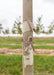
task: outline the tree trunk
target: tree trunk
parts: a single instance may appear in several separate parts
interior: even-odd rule
[[[32,23],[32,0],[23,0],[23,26],[22,30],[23,34],[23,75],[33,75],[33,32],[28,22],[29,19]]]

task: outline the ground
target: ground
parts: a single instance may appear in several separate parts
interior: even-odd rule
[[[0,75],[23,75],[23,68],[22,59],[22,55],[15,54],[13,55],[2,55],[1,53],[0,58]],[[47,56],[43,55],[45,56],[41,55],[42,56],[38,55],[34,55],[33,58],[34,56],[34,75],[54,75],[54,56]]]
[[[22,54],[22,38],[20,37],[0,37],[0,54]],[[33,39],[34,45],[33,43],[34,47],[34,54],[45,55],[54,55],[54,38],[35,38]]]
[[[18,38],[14,37],[0,37],[0,75],[22,75],[23,73],[22,56],[22,38],[16,37]],[[34,44],[34,56],[33,54],[34,60],[34,75],[54,75],[54,38],[35,38],[33,39],[34,43],[33,46]]]
[[[0,47],[0,54],[11,54],[9,55],[14,54],[22,54],[22,49],[13,49],[15,50],[11,49],[3,48],[2,50]],[[50,50],[42,49],[43,50],[39,49],[36,49],[34,52],[35,55],[39,54],[40,55],[54,55],[54,50]]]

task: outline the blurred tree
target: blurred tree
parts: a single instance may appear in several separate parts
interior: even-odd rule
[[[36,25],[36,33],[39,34],[43,32],[44,32],[44,27],[42,23],[41,22],[42,20],[42,16],[38,18]]]
[[[19,22],[15,21],[14,24],[13,28],[12,29],[12,33],[15,34],[22,34],[21,26],[21,22]]]
[[[12,29],[12,33],[15,34],[16,34],[16,30]]]
[[[0,35],[2,30],[3,29],[2,24],[0,24]]]
[[[6,31],[2,31],[4,35],[5,34],[9,34],[9,28],[7,29],[4,30]]]
[[[49,34],[53,33],[54,27],[54,21],[52,22],[51,23],[48,28],[49,28],[48,34],[49,32]]]
[[[12,33],[14,34],[17,34],[16,29],[15,23],[12,29]]]

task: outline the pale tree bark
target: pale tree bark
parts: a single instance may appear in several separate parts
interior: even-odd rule
[[[23,0],[23,26],[22,30],[23,34],[23,75],[33,75],[33,31],[32,27],[33,29],[32,22],[32,0]]]

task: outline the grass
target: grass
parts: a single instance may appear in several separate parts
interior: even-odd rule
[[[0,44],[6,44],[4,43],[13,44],[21,44],[22,42],[22,38],[12,37],[0,37]]]
[[[48,44],[53,43],[54,45],[54,39],[50,38],[47,39],[47,38],[43,39],[34,39],[34,44],[47,44],[50,43]]]
[[[14,46],[12,45],[0,45],[0,48],[4,48],[13,49],[22,49],[22,46],[18,45],[20,46],[16,45]]]
[[[0,48],[4,48],[13,49],[22,49],[22,46],[20,45],[13,45],[15,46],[11,45],[0,45]],[[54,51],[54,46],[48,46],[44,45],[46,46],[34,46],[34,49],[49,49],[49,50],[53,49]]]
[[[15,37],[0,37],[0,48],[4,48],[13,49],[22,49],[22,38],[17,37],[19,38]],[[33,40],[35,45],[36,43],[37,45],[38,46],[34,46],[35,49],[54,49],[54,46],[50,46],[44,45],[42,44],[49,44],[47,43],[52,44],[54,44],[54,38],[34,38]],[[10,44],[20,44],[18,45],[13,45],[15,46],[11,45]],[[39,47],[38,45],[39,43],[40,45]],[[5,43],[6,45],[4,45]],[[9,45],[7,45],[8,43]],[[2,46],[2,44],[3,44],[3,45]]]
[[[18,55],[9,55],[11,56],[7,55],[0,55],[0,75],[22,75],[22,56]]]
[[[53,49],[54,51],[54,46],[48,46],[44,45],[46,46],[34,46],[34,49],[49,49],[49,50]]]
[[[22,55],[0,55],[0,75],[23,75],[22,70]],[[53,73],[54,72],[54,56],[42,56],[34,55],[34,72],[35,74],[33,75],[36,75],[36,73],[45,73],[49,73],[49,74],[50,75],[50,73]],[[48,75],[48,74],[46,74],[44,75]],[[54,74],[53,74],[51,75],[54,75]],[[43,74],[41,74],[41,75],[42,75]]]
[[[22,38],[17,37],[19,38],[15,37],[0,37],[0,45],[1,43],[4,44],[6,43],[11,44],[22,44]],[[34,38],[34,40],[33,38],[34,44],[44,44],[42,43],[46,44],[49,43],[54,43],[54,38]]]
[[[50,75],[50,73],[53,73],[54,73],[54,56],[37,56],[39,55],[36,56],[35,54],[34,59],[34,73],[49,73],[49,74]],[[45,74],[45,75],[49,75],[47,74]],[[54,75],[54,74],[51,74],[53,75]]]

